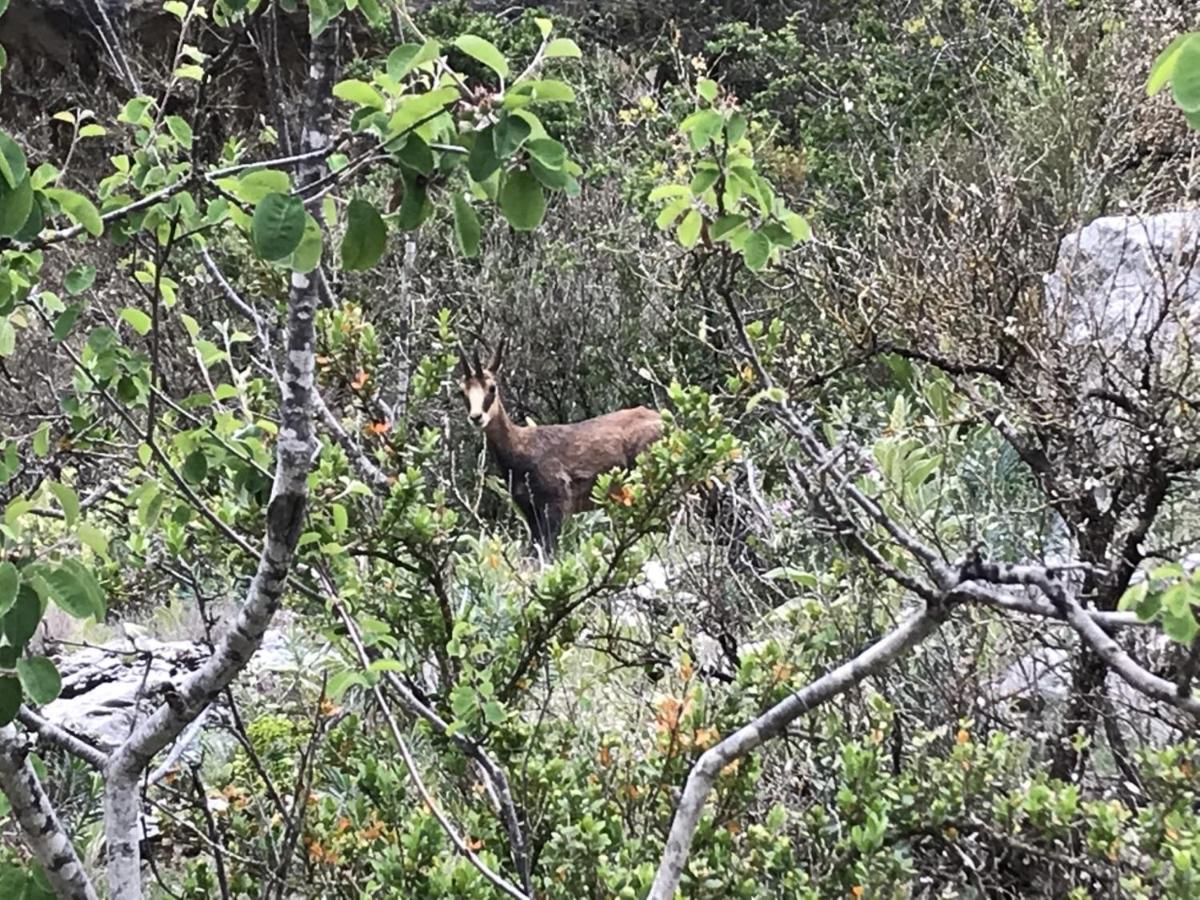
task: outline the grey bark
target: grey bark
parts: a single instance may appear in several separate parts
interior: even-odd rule
[[[0,726],[0,787],[10,801],[13,815],[21,828],[26,844],[42,866],[55,893],[64,900],[97,900],[97,896],[77,855],[70,838],[51,805],[27,756],[27,749],[13,725]]]
[[[140,724],[113,756],[106,769],[104,805],[109,888],[111,900],[141,900],[141,851],[138,839],[141,808],[139,781],[157,753],[165,748],[218,697],[250,660],[279,605],[292,564],[294,551],[302,528],[307,496],[307,479],[317,447],[312,420],[314,408],[314,318],[318,301],[316,279],[294,272],[292,280],[281,383],[281,425],[278,436],[275,478],[267,513],[267,533],[255,576],[235,620],[203,666],[167,695],[166,702]],[[332,25],[312,44],[308,83],[301,117],[302,153],[322,150],[328,143],[337,38],[336,25]],[[298,169],[300,187],[321,178],[325,164],[315,155]]]

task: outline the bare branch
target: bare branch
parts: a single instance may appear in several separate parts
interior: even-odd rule
[[[888,667],[934,633],[945,620],[947,613],[943,606],[927,605],[903,621],[898,627],[860,654],[790,696],[703,753],[692,768],[676,811],[654,883],[646,900],[673,900],[689,854],[692,841],[702,816],[707,798],[722,770],[786,729],[796,718],[834,698]]]
[[[59,820],[27,756],[27,750],[13,725],[0,726],[0,786],[11,805],[13,814],[20,826],[25,841],[42,866],[56,894],[64,900],[97,900],[97,895],[88,878],[69,836]]]

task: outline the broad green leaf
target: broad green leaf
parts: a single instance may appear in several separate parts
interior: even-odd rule
[[[1192,611],[1188,608],[1180,614],[1175,614],[1164,611],[1162,622],[1163,630],[1167,637],[1176,642],[1189,647],[1195,639],[1200,628]]]
[[[509,74],[509,66],[503,54],[489,41],[474,34],[465,34],[458,37],[454,42],[455,47],[485,65],[502,78],[507,78]]]
[[[477,215],[463,192],[455,192],[453,204],[453,218],[456,241],[462,255],[467,258],[473,258],[478,255],[481,238],[481,228]]]
[[[432,212],[432,205],[429,201],[427,191],[422,182],[406,176],[404,182],[404,191],[400,208],[397,213],[395,220],[398,227],[402,230],[412,230],[420,226]]]
[[[347,230],[341,246],[342,268],[348,271],[359,271],[368,269],[375,265],[383,254],[386,244],[386,227],[381,216],[371,204],[359,199],[353,199],[347,208]]]
[[[0,563],[0,615],[6,612],[12,605],[16,598],[21,581],[19,572],[12,562],[6,560]]]
[[[208,460],[202,449],[197,449],[190,453],[185,459],[180,469],[180,473],[184,480],[191,484],[195,485],[204,481],[208,473]]]
[[[35,632],[42,615],[41,599],[31,585],[24,583],[19,587],[17,597],[3,619],[3,631],[10,644],[15,647],[23,647]]]
[[[1123,611],[1135,608],[1144,600],[1147,595],[1149,588],[1149,581],[1144,579],[1126,590],[1122,596],[1118,604],[1118,609]]]
[[[185,120],[178,116],[170,115],[165,118],[165,122],[170,133],[179,143],[183,147],[190,150],[192,148],[194,135],[191,127]]]
[[[260,169],[246,174],[236,181],[236,188],[234,192],[244,201],[251,204],[257,204],[266,196],[271,193],[288,194],[291,190],[291,179],[287,173],[279,170],[267,169]]]
[[[74,559],[63,560],[59,566],[45,574],[44,578],[50,589],[51,598],[70,615],[77,618],[94,617],[97,622],[104,617],[106,606],[104,592],[90,570]]]
[[[318,222],[306,212],[305,217],[305,227],[300,243],[291,256],[289,266],[294,272],[309,273],[316,269],[320,262],[323,246],[323,233]]]
[[[811,237],[811,228],[805,217],[795,213],[789,213],[785,218],[785,224],[793,238],[797,241],[808,241]]]
[[[1177,60],[1179,52],[1185,43],[1196,37],[1196,33],[1186,33],[1176,36],[1157,57],[1151,68],[1146,85],[1147,94],[1152,97],[1159,92],[1171,79]]]
[[[719,177],[719,172],[713,169],[703,169],[696,172],[689,186],[691,193],[697,197],[701,196],[706,191],[715,184]]]
[[[81,293],[91,287],[96,277],[95,267],[83,265],[75,268],[68,272],[64,279],[64,285],[68,293],[74,295]]]
[[[59,695],[62,685],[61,678],[57,669],[52,661],[44,656],[22,658],[17,661],[16,667],[19,679],[27,696],[40,706],[53,702]]]
[[[546,187],[553,190],[568,190],[574,179],[561,168],[554,169],[544,166],[536,159],[529,159],[529,171]]]
[[[495,700],[491,700],[484,703],[482,708],[485,720],[489,725],[498,725],[503,723],[506,717],[503,706]]]
[[[1188,113],[1200,112],[1200,33],[1183,43],[1176,55],[1174,68],[1171,78],[1172,90],[1175,101],[1181,109]]]
[[[6,182],[0,181],[0,236],[10,237],[15,236],[23,231],[35,205],[34,194],[29,177],[25,177],[15,188],[9,188]]]
[[[732,214],[722,216],[715,220],[711,228],[711,236],[714,241],[726,239],[737,229],[744,225],[747,220],[743,215]]]
[[[675,197],[687,197],[690,193],[688,186],[677,184],[667,184],[658,186],[651,191],[648,198],[652,202],[656,202],[660,200]]]
[[[495,126],[491,126],[476,133],[474,143],[468,157],[467,166],[469,175],[474,181],[481,183],[487,180],[500,166],[500,161],[495,152],[494,137]]]
[[[660,229],[666,229],[682,214],[685,209],[689,208],[692,202],[690,196],[683,196],[674,200],[661,210],[656,220],[656,226]]]
[[[525,119],[508,114],[493,127],[493,141],[495,154],[502,159],[511,156],[531,134],[531,127]]]
[[[718,86],[716,82],[710,79],[701,79],[697,84],[697,94],[706,101],[711,103],[715,100],[718,90]]]
[[[276,261],[288,256],[297,248],[303,235],[305,224],[305,211],[300,198],[278,193],[269,193],[256,206],[251,225],[251,235],[256,253],[265,260]]]
[[[334,503],[332,506],[332,515],[335,534],[341,535],[347,530],[349,522],[348,512],[345,506],[339,503]]]
[[[27,176],[28,170],[26,157],[22,148],[6,133],[0,130],[0,176],[9,188],[14,190]]]
[[[450,86],[429,91],[425,93],[403,98],[399,103],[396,111],[388,121],[388,132],[389,140],[396,140],[402,135],[412,130],[422,123],[431,121],[454,105],[460,98],[459,90]]]
[[[15,675],[2,675],[0,679],[0,726],[7,725],[14,720],[19,710],[22,700],[22,693],[20,681]]]
[[[564,146],[558,141],[548,138],[528,140],[524,147],[530,155],[544,166],[550,169],[561,169],[566,160],[566,151]]]
[[[571,38],[558,38],[548,43],[544,55],[547,58],[580,58],[582,54],[577,44]]]
[[[56,202],[65,214],[95,237],[103,233],[103,223],[98,211],[91,201],[79,193],[64,188],[48,188],[43,192],[47,197]]]
[[[76,492],[70,486],[57,482],[47,482],[47,489],[55,496],[64,515],[64,519],[68,527],[73,527],[78,518],[80,510],[80,501]]]
[[[427,175],[431,173],[434,167],[434,159],[429,145],[418,135],[410,132],[403,144],[396,152],[396,157],[402,166],[423,175]]]
[[[76,530],[81,542],[99,556],[108,558],[108,548],[109,542],[106,534],[95,526],[86,521],[80,521]]]
[[[65,310],[56,318],[53,330],[53,337],[56,342],[62,342],[68,337],[82,311],[82,306],[79,304],[74,304]]]
[[[541,18],[539,17],[534,20],[543,38],[547,38],[553,28],[553,21],[547,18]]]
[[[12,323],[9,316],[0,317],[0,358],[8,357],[14,352],[16,335],[15,328]]]
[[[437,41],[431,40],[422,45],[412,43],[400,45],[392,51],[387,60],[387,72],[390,77],[399,83],[406,75],[419,66],[435,59],[440,55],[441,49]]]
[[[501,211],[505,218],[514,229],[520,231],[536,229],[543,219],[547,207],[542,186],[528,171],[507,172],[501,187],[498,200]]]
[[[332,676],[327,684],[326,693],[330,699],[335,701],[339,700],[351,686],[359,686],[364,687],[369,686],[366,677],[360,672],[352,670],[345,670]]]
[[[689,249],[694,246],[698,239],[702,223],[702,218],[699,210],[691,209],[680,223],[676,232],[677,238],[682,246]]]
[[[474,711],[476,703],[476,694],[468,685],[458,684],[451,692],[450,698],[451,708],[456,718],[462,719]]]
[[[761,270],[766,264],[770,256],[771,244],[767,237],[760,232],[753,232],[748,237],[742,248],[743,257],[748,268],[754,271]]]
[[[383,97],[372,85],[357,79],[347,79],[335,85],[332,92],[334,96],[362,107],[372,108],[381,110],[385,108],[386,103]]]
[[[147,117],[147,113],[150,106],[154,101],[150,97],[140,96],[128,101],[118,116],[118,120],[129,124],[149,126],[151,122]]]
[[[128,324],[139,335],[144,336],[149,333],[154,324],[151,316],[143,311],[130,307],[121,309],[120,318]]]
[[[730,117],[726,125],[726,135],[727,143],[731,145],[736,144],[744,135],[746,131],[748,122],[746,118],[743,114],[737,113]]]

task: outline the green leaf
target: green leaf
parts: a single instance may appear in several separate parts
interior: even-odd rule
[[[582,54],[577,44],[571,38],[559,38],[550,42],[547,46],[544,54],[545,58],[581,58]]]
[[[323,246],[323,233],[317,220],[306,212],[305,217],[305,227],[300,243],[289,259],[288,265],[294,272],[309,273],[316,269],[320,262]]]
[[[120,318],[126,322],[139,335],[144,336],[149,333],[154,324],[151,316],[143,311],[130,307],[121,309]]]
[[[525,102],[522,98],[527,97],[531,100],[538,102],[574,102],[576,98],[575,90],[564,82],[554,79],[523,81],[516,85],[508,92],[507,101],[509,96],[513,97],[514,101]]]
[[[1200,34],[1193,36],[1191,40],[1185,41],[1176,54],[1174,69],[1171,76],[1172,90],[1175,101],[1182,110],[1189,113],[1200,112]]]
[[[150,97],[140,96],[128,101],[118,116],[118,121],[136,125],[151,125],[150,121],[146,118],[148,110],[153,101]]]
[[[23,647],[35,632],[42,615],[41,601],[36,592],[29,584],[23,584],[19,587],[17,597],[3,619],[3,631],[10,644],[15,647]]]
[[[476,696],[474,690],[467,685],[459,684],[450,693],[451,708],[456,718],[464,718],[475,710]]]
[[[14,188],[9,188],[5,182],[0,181],[0,236],[14,236],[23,231],[25,225],[30,216],[35,204],[33,191],[30,178],[26,177]]]
[[[43,577],[50,590],[50,596],[62,609],[75,618],[85,618],[93,615],[98,622],[103,618],[106,604],[103,591],[90,571],[76,560],[66,560],[57,567],[45,573]]]
[[[422,175],[427,175],[431,173],[435,163],[432,152],[428,144],[418,135],[410,132],[404,143],[396,152],[396,157],[402,166]]]
[[[6,133],[0,130],[0,176],[10,189],[15,189],[27,176],[28,170],[26,157],[22,148]]]
[[[536,229],[543,219],[546,208],[546,202],[542,185],[528,171],[507,172],[500,190],[498,200],[501,211],[505,218],[515,230],[524,231]]]
[[[59,695],[62,686],[61,677],[53,662],[44,656],[18,659],[16,666],[18,676],[26,694],[38,705],[44,705],[53,702]]]
[[[86,521],[80,521],[77,527],[77,534],[81,542],[99,556],[108,559],[108,546],[109,542],[106,534]]]
[[[191,127],[185,120],[178,116],[170,115],[165,118],[165,122],[170,133],[179,143],[183,147],[190,150],[193,144],[194,135]]]
[[[748,237],[742,248],[743,257],[747,266],[753,271],[761,270],[766,264],[769,258],[771,247],[770,242],[766,236],[759,232],[753,232]]]
[[[797,241],[808,241],[811,237],[811,228],[805,217],[795,213],[788,213],[784,218],[785,225],[792,236]]]
[[[47,482],[47,489],[56,497],[63,512],[65,521],[68,527],[73,527],[80,513],[80,502],[77,494],[70,486],[57,482]]]
[[[1176,36],[1157,57],[1151,68],[1146,85],[1147,94],[1152,97],[1159,92],[1171,79],[1178,57],[1179,52],[1185,43],[1196,37],[1196,33],[1186,33]]]
[[[676,233],[677,238],[682,246],[689,249],[694,246],[698,239],[702,223],[701,213],[695,209],[691,209],[679,224]]]
[[[490,41],[473,34],[465,34],[458,37],[454,42],[455,47],[485,65],[502,78],[507,78],[509,74],[508,64],[504,56]]]
[[[660,229],[666,229],[682,214],[684,210],[689,208],[692,202],[690,196],[683,196],[674,200],[661,210],[656,220],[656,226]]]
[[[475,182],[480,183],[484,182],[495,172],[499,169],[501,163],[495,152],[494,143],[495,126],[491,126],[475,134],[475,141],[469,154],[467,163],[468,173]]]
[[[0,616],[10,609],[17,596],[21,582],[20,573],[12,562],[3,560],[0,564]]]
[[[1149,588],[1149,580],[1143,580],[1128,588],[1123,594],[1118,604],[1118,609],[1122,611],[1128,610],[1136,607],[1146,598]]]
[[[699,96],[707,102],[712,103],[716,98],[718,91],[718,86],[716,82],[710,79],[701,79],[697,84],[697,92]]]
[[[255,251],[263,260],[276,261],[288,256],[296,249],[302,238],[305,225],[305,210],[299,198],[278,193],[269,193],[256,206],[251,225],[251,234]]]
[[[1178,643],[1189,646],[1193,643],[1200,628],[1192,611],[1190,607],[1181,614],[1164,613],[1162,621],[1163,630],[1167,637]]]
[[[517,116],[507,115],[494,126],[493,133],[493,142],[496,155],[502,159],[512,155],[530,135],[531,127],[527,121]]]
[[[330,678],[326,688],[326,692],[329,698],[335,701],[339,700],[351,686],[367,687],[368,683],[366,677],[360,672],[352,670],[346,670],[336,674]]]
[[[481,239],[481,229],[479,220],[475,211],[463,192],[455,192],[453,204],[453,219],[456,241],[462,255],[467,258],[473,258],[478,255]]]
[[[9,724],[14,720],[19,710],[22,699],[22,692],[20,682],[17,677],[9,675],[0,676],[0,726]]]
[[[345,506],[339,503],[334,503],[332,506],[332,514],[335,534],[341,535],[347,530],[349,522],[348,512]]]
[[[746,118],[743,114],[737,113],[730,117],[726,125],[726,139],[728,144],[732,145],[737,143],[744,135],[746,131],[748,122]]]
[[[82,311],[82,306],[79,304],[73,304],[61,313],[56,319],[53,330],[53,339],[57,342],[62,342],[68,337]]]
[[[247,173],[237,180],[236,194],[248,204],[257,204],[270,193],[279,193],[286,194],[291,191],[291,179],[287,173],[279,170],[267,169],[261,169]]]
[[[357,79],[349,79],[338,83],[333,88],[332,92],[335,97],[355,104],[359,106],[383,110],[386,105],[384,98],[372,85]]]
[[[404,180],[404,191],[400,208],[396,215],[396,224],[402,230],[412,230],[416,228],[426,220],[432,211],[432,206],[428,199],[427,191],[423,183],[412,178],[406,176]]]
[[[15,329],[8,316],[0,317],[0,358],[8,357],[15,351]]]
[[[96,278],[96,270],[93,266],[82,265],[74,268],[67,273],[64,280],[64,286],[69,294],[76,295],[90,288]]]
[[[552,190],[568,190],[574,179],[561,168],[549,168],[543,165],[536,159],[529,159],[529,170],[541,184]]]
[[[715,184],[719,176],[719,172],[712,169],[703,169],[696,172],[689,186],[691,193],[695,196],[699,197],[706,191]]]
[[[386,244],[386,225],[374,206],[360,199],[355,199],[350,202],[347,212],[347,228],[341,249],[343,270],[358,271],[368,269],[375,265],[383,254]]]
[[[506,717],[504,709],[502,705],[496,701],[488,701],[483,704],[483,713],[486,722],[491,725],[498,725],[503,723]]]
[[[64,188],[46,188],[44,193],[47,197],[56,202],[66,215],[95,237],[103,233],[103,223],[99,213],[91,201],[79,193]]]
[[[745,216],[733,214],[722,216],[715,220],[710,231],[712,239],[715,241],[726,239],[737,229],[744,225],[747,220]]]
[[[402,80],[407,74],[419,66],[435,59],[439,56],[441,51],[440,44],[434,40],[430,40],[421,45],[411,43],[399,45],[389,55],[386,66],[389,77],[398,82]]]
[[[527,141],[525,146],[528,153],[541,164],[550,169],[561,169],[566,161],[566,151],[564,146],[558,141],[548,138],[541,138]]]
[[[202,449],[197,449],[188,455],[181,466],[180,473],[184,480],[191,484],[195,485],[204,481],[208,473],[208,460]]]

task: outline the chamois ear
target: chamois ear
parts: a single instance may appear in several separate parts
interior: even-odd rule
[[[498,372],[503,361],[503,356],[507,340],[507,336],[502,336],[499,341],[495,350],[491,361],[489,364],[489,368],[494,374]]]

